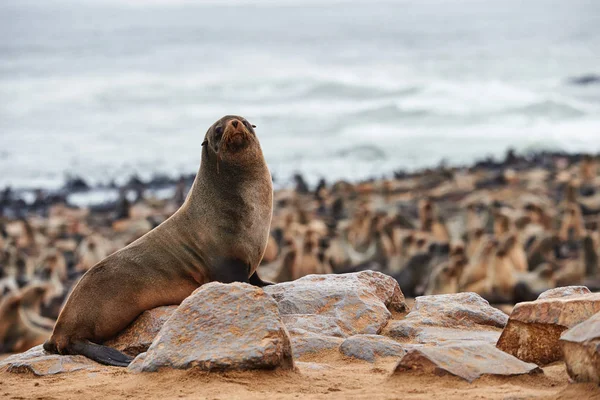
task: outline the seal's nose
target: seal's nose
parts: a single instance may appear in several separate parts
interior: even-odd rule
[[[237,128],[239,122],[238,120],[234,120],[230,123],[232,124],[234,128]]]

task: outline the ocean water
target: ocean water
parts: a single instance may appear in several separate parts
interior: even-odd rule
[[[197,171],[202,139],[207,127],[224,114],[241,114],[255,124],[267,161],[279,184],[285,185],[295,171],[302,171],[312,182],[320,177],[356,179],[388,175],[397,168],[412,169],[445,162],[463,164],[488,155],[501,156],[510,146],[522,151],[541,149],[600,152],[600,81],[576,85],[571,79],[591,75],[600,76],[600,0],[518,0],[283,1],[1,0],[0,9],[0,186],[53,188],[63,184],[66,174],[79,174],[94,184],[125,180],[134,172],[145,178],[157,173],[175,175]]]

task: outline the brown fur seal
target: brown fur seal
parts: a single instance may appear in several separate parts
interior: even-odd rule
[[[435,267],[431,274],[425,294],[426,295],[432,295],[458,293],[459,292],[458,283],[458,279],[459,279],[463,269],[467,265],[467,261],[465,258],[455,257]]]
[[[39,310],[39,305],[48,289],[48,285],[42,284],[34,284],[18,292],[14,292],[4,297],[0,302],[0,353],[13,352],[22,352],[42,343],[50,336],[51,331],[48,325],[52,322],[45,319],[38,314]]]
[[[257,286],[268,285],[255,274],[266,248],[272,214],[273,200],[272,180],[252,125],[240,116],[224,116],[208,129],[204,140],[200,168],[184,204],[172,217],[139,239],[95,265],[83,276],[70,295],[58,319],[51,338],[43,345],[47,351],[62,354],[80,354],[106,365],[127,366],[132,359],[114,349],[99,344],[119,333],[144,311],[160,306],[179,304],[199,286],[212,281],[229,282],[248,282]]]

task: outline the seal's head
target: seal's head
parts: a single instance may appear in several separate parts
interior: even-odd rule
[[[216,155],[219,163],[243,163],[245,159],[251,159],[256,155],[256,151],[260,151],[260,146],[254,130],[254,126],[241,116],[227,115],[215,122],[207,131],[203,145],[208,152]]]

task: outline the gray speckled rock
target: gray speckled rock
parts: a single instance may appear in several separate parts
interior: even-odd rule
[[[310,332],[307,332],[303,334],[295,334],[291,335],[291,341],[293,350],[293,354],[295,358],[299,359],[305,356],[308,356],[325,351],[337,350],[344,340],[343,338],[328,336]]]
[[[375,362],[378,357],[394,357],[401,358],[406,352],[403,346],[397,342],[386,337],[377,335],[355,335],[347,339],[340,345],[339,349],[342,354],[348,357],[355,358],[370,362]]]
[[[581,382],[591,382],[600,383],[600,313],[596,313],[594,316],[570,329],[562,334],[560,339],[568,374],[574,381]]]
[[[399,362],[395,370],[395,374],[403,373],[407,371],[418,371],[438,375],[449,374],[454,375],[471,382],[483,375],[508,376],[536,373],[542,372],[535,364],[526,363],[510,355],[499,350],[494,345],[479,343],[477,344],[456,344],[430,347],[422,346],[409,350],[405,356]]]
[[[133,323],[115,338],[104,343],[104,345],[112,347],[124,353],[134,357],[141,353],[146,352],[156,336],[164,324],[177,308],[177,306],[165,306],[146,311],[139,316]]]
[[[408,342],[422,344],[449,344],[455,342],[484,342],[490,344],[496,344],[502,332],[501,329],[484,326],[483,327],[461,328],[441,327],[424,325],[420,325],[416,323],[401,320],[399,321],[391,321],[382,333],[403,343]]]
[[[279,315],[277,305],[262,289],[243,283],[224,284],[214,282],[202,286],[187,297],[164,325],[148,350],[136,358],[129,368],[133,371],[156,371],[163,367],[181,369],[196,368],[209,371],[224,370],[273,369],[278,368],[293,369],[293,362],[291,344],[287,331]]]
[[[401,290],[399,285],[395,279],[383,273],[369,270],[351,274],[336,275],[341,277],[348,278],[355,276],[360,281],[371,289],[375,294],[386,306],[390,311],[403,313],[409,311],[409,308],[405,301],[405,298]]]
[[[561,287],[550,289],[544,292],[539,295],[538,300],[554,298],[561,298],[573,296],[578,296],[592,293],[586,286],[568,286],[566,287]]]
[[[498,348],[527,362],[531,362],[541,365],[546,365],[563,359],[563,354],[559,340],[562,333],[566,330],[586,320],[596,313],[600,311],[600,292],[575,296],[548,298],[531,302],[520,303],[515,306],[508,322],[497,344]]]
[[[498,328],[502,328],[507,324],[508,316],[499,310],[490,306],[488,302],[476,293],[465,292],[465,293],[449,294],[417,297],[412,311],[407,315],[406,319],[411,320],[418,320],[420,324],[434,326],[457,327],[463,327],[488,326]]]
[[[340,328],[344,335],[367,334],[377,334],[385,326],[392,315],[390,311],[401,312],[407,310],[406,303],[397,282],[392,278],[382,273],[371,271],[364,271],[357,273],[334,275],[310,275],[292,282],[288,282],[266,287],[265,291],[271,295],[277,301],[281,315],[318,315],[334,318],[334,324]]]
[[[0,361],[0,369],[12,373],[31,373],[37,376],[46,376],[85,370],[90,372],[99,371],[107,368],[83,356],[64,356],[46,353],[40,344],[24,353],[14,355]]]
[[[282,319],[288,330],[291,335],[302,334],[309,332],[321,335],[343,338],[347,336],[343,330],[339,327],[337,318],[328,316],[313,314],[290,314],[288,315],[283,315]]]
[[[462,342],[466,341],[496,343],[508,319],[507,315],[493,307],[484,299],[474,293],[460,293],[454,294],[416,297],[412,311],[402,320],[395,320],[390,322],[383,331],[382,334],[404,342],[427,344],[446,344],[452,342]]]

